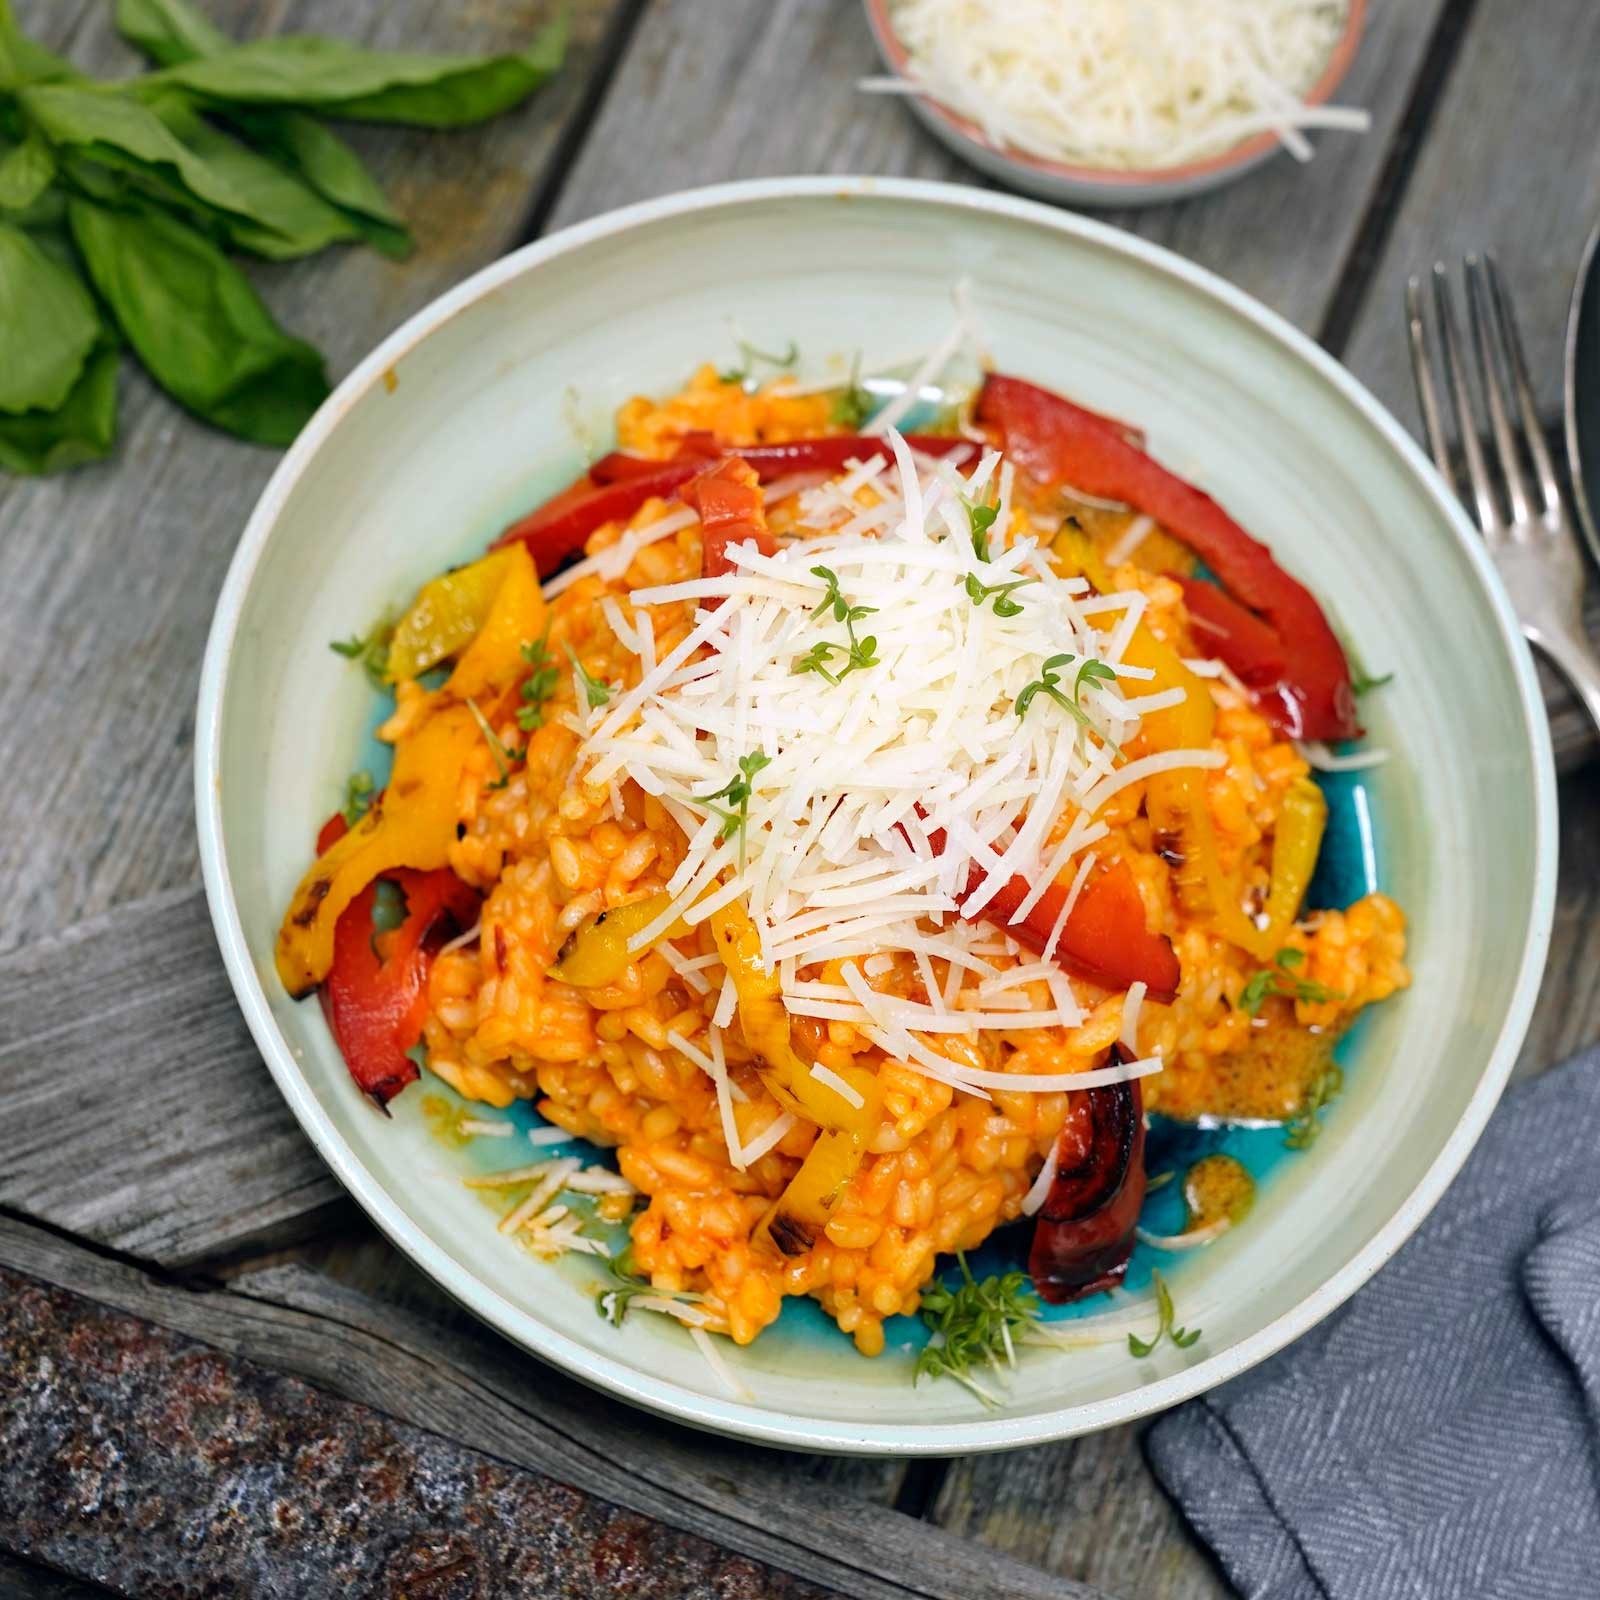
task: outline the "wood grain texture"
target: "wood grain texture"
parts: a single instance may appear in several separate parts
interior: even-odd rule
[[[173,1286],[9,1218],[0,1217],[0,1263],[343,1397],[511,1464],[522,1467],[861,1600],[1103,1600],[1103,1596],[818,1482],[796,1494],[796,1475],[782,1454],[695,1436],[605,1403],[472,1324],[442,1326],[394,1305],[380,1304],[298,1266],[273,1268],[238,1279],[226,1290],[208,1292]]]
[[[172,1266],[284,1237],[304,1237],[341,1199],[342,1191],[295,1124],[254,1047],[224,976],[201,895],[183,890],[108,915],[0,959],[0,1083],[6,1085],[0,1127],[0,1203],[130,1253]]]
[[[551,223],[559,226],[629,202],[715,181],[799,173],[849,173],[951,179],[989,185],[932,139],[893,98],[859,94],[855,81],[881,69],[859,0],[722,0],[711,28],[703,0],[656,0],[643,16],[583,149],[562,187]],[[1367,41],[1339,99],[1371,108],[1375,129],[1365,137],[1326,136],[1307,169],[1285,156],[1233,188],[1176,206],[1108,213],[1106,219],[1181,252],[1246,288],[1305,328],[1316,329],[1334,292],[1445,0],[1408,0],[1372,7]]]
[[[0,833],[0,951],[127,900],[197,881],[191,790],[192,721],[200,657],[215,599],[238,535],[278,456],[216,434],[187,418],[130,367],[124,377],[121,443],[108,464],[49,480],[0,480],[0,631],[11,666],[0,682],[0,816],[26,820]],[[285,324],[325,349],[335,379],[405,317],[518,240],[569,123],[578,110],[616,5],[613,0],[581,0],[573,9],[573,42],[563,72],[519,110],[476,129],[444,134],[401,129],[356,129],[351,137],[415,225],[418,252],[400,264],[359,249],[338,249],[306,262],[251,270]],[[206,7],[238,33],[298,28],[407,48],[487,50],[522,44],[557,8],[554,0],[438,5],[428,0],[292,0],[268,7],[246,0]],[[68,49],[78,64],[105,73],[134,71],[138,61],[114,35],[107,0],[22,0],[19,18],[43,42]]]

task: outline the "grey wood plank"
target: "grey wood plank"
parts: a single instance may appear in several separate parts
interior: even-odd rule
[[[221,967],[201,895],[180,891],[119,910],[0,959],[0,1082],[5,1085],[0,1128],[0,1203],[125,1251],[171,1266],[312,1231],[342,1199],[341,1190],[292,1119],[253,1045]]]
[[[131,371],[124,381],[122,443],[110,463],[47,481],[0,479],[0,630],[10,666],[0,685],[0,844],[0,951],[113,905],[196,881],[190,774],[193,705],[204,638],[225,568],[249,510],[278,457],[201,428]],[[305,262],[257,269],[257,281],[288,327],[320,343],[337,378],[398,322],[516,241],[576,115],[620,0],[582,0],[573,7],[573,42],[563,72],[519,110],[477,129],[447,133],[359,128],[351,136],[416,226],[418,252],[400,264],[359,249],[339,249]],[[207,8],[242,33],[294,27],[409,48],[494,49],[524,43],[557,8],[555,0],[440,6],[428,0],[285,0],[270,7],[244,0]],[[113,34],[111,4],[23,0],[21,20],[84,66],[111,73],[134,69],[135,59]]]
[[[1094,1592],[818,1482],[798,1496],[791,1464],[784,1456],[724,1441],[698,1439],[638,1414],[597,1404],[593,1396],[481,1329],[438,1324],[393,1304],[381,1304],[296,1265],[256,1272],[223,1291],[200,1292],[163,1282],[12,1219],[0,1217],[0,1264],[174,1331],[494,1457],[861,1600],[1097,1600]]]
[[[1138,1443],[1143,1425],[1130,1425],[1087,1438],[996,1456],[953,1461],[931,1514],[940,1525],[1068,1576],[1141,1600],[1219,1600],[1233,1592],[1149,1476]],[[1561,867],[1554,932],[1540,1000],[1514,1075],[1518,1080],[1542,1073],[1600,1037],[1600,794],[1592,773],[1571,776],[1561,784]]]
[[[374,1301],[399,1305],[442,1327],[477,1330],[474,1320],[362,1218],[352,1218],[348,1225],[270,1257],[241,1260],[225,1270],[228,1277],[235,1278],[276,1266],[301,1266]],[[793,1479],[816,1480],[886,1507],[897,1505],[908,1483],[907,1461],[882,1457],[860,1458],[789,1454],[784,1456]],[[684,1435],[691,1448],[697,1441],[697,1435]]]
[[[625,203],[712,181],[800,173],[860,173],[984,182],[915,124],[907,109],[886,97],[863,96],[854,88],[859,77],[881,70],[858,0],[722,0],[713,29],[699,0],[657,0],[643,16],[579,158],[565,178],[552,220],[558,227]],[[1107,219],[1181,252],[1238,283],[1310,331],[1320,325],[1383,169],[1386,154],[1446,0],[1411,0],[1371,7],[1368,36],[1340,98],[1372,109],[1375,129],[1365,137],[1325,136],[1308,168],[1285,156],[1233,188],[1174,207],[1107,213]]]
[[[1402,317],[1404,278],[1441,260],[1455,266],[1468,251],[1494,250],[1511,289],[1542,415],[1552,424],[1561,417],[1565,321],[1581,249],[1600,209],[1600,162],[1584,64],[1600,53],[1600,11],[1586,0],[1543,0],[1535,26],[1518,0],[1482,0],[1476,5],[1355,319],[1342,355],[1354,372],[1409,425],[1421,433]],[[1600,752],[1592,725],[1557,674],[1542,672],[1558,758],[1568,771]],[[1592,639],[1600,640],[1600,582],[1591,577],[1587,621]]]

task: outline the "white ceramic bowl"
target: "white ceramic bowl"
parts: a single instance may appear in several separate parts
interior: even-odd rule
[[[262,1054],[311,1140],[385,1233],[458,1299],[525,1348],[614,1393],[692,1424],[792,1446],[839,1451],[954,1454],[1038,1442],[1126,1420],[1200,1392],[1283,1346],[1360,1286],[1419,1224],[1477,1139],[1510,1069],[1535,997],[1551,916],[1555,859],[1554,787],[1544,714],[1526,648],[1474,533],[1408,436],[1348,375],[1300,334],[1223,282],[1136,238],[1044,207],[951,186],[867,180],[793,179],[709,189],[636,207],[565,232],[499,261],[412,319],[344,381],[289,452],[253,513],[221,596],[205,662],[198,711],[197,804],[205,878],[223,956]],[[334,805],[372,715],[371,691],[326,648],[446,565],[471,555],[499,525],[574,474],[584,455],[573,428],[603,436],[615,404],[636,391],[664,390],[729,348],[728,320],[768,349],[793,336],[814,360],[864,349],[868,366],[926,348],[949,328],[952,284],[965,275],[993,361],[1148,428],[1156,452],[1197,476],[1322,595],[1366,663],[1397,676],[1370,704],[1376,741],[1395,752],[1374,788],[1387,886],[1411,914],[1415,986],[1363,1024],[1342,1097],[1315,1149],[1286,1165],[1248,1225],[1175,1268],[1184,1322],[1205,1328],[1199,1344],[1135,1363],[1123,1347],[1029,1354],[1008,1404],[989,1413],[951,1382],[910,1388],[907,1358],[858,1359],[844,1339],[783,1326],[728,1358],[754,1398],[730,1399],[679,1327],[642,1314],[615,1330],[594,1314],[592,1261],[539,1264],[498,1234],[422,1124],[413,1090],[386,1121],[354,1090],[315,1004],[291,1003],[272,974],[273,933],[318,825]]]
[[[1161,168],[1139,169],[1097,168],[1048,159],[1008,146],[996,146],[977,124],[930,96],[909,96],[906,103],[924,127],[953,153],[1004,186],[1056,204],[1094,208],[1119,208],[1160,204],[1189,198],[1236,181],[1278,154],[1283,148],[1276,134],[1265,131],[1207,158]],[[1320,105],[1331,99],[1356,58],[1363,34],[1366,0],[1351,0],[1345,27],[1322,72],[1304,97],[1307,104]],[[863,0],[867,19],[885,67],[895,76],[905,76],[908,56],[895,31],[887,0]]]

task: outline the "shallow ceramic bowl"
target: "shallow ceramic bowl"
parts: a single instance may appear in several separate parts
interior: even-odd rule
[[[1283,147],[1275,134],[1266,131],[1205,159],[1164,168],[1144,169],[1098,168],[1051,160],[1010,147],[994,145],[978,125],[929,96],[908,96],[910,109],[930,132],[958,156],[1004,186],[1061,205],[1106,208],[1152,205],[1188,198],[1235,181],[1273,157]],[[1321,74],[1304,97],[1307,104],[1320,105],[1331,99],[1357,56],[1363,32],[1366,0],[1351,0],[1346,25]],[[867,18],[884,65],[896,76],[905,76],[908,56],[893,26],[887,0],[864,0]]]
[[[837,1451],[952,1454],[1038,1442],[1120,1422],[1196,1394],[1276,1350],[1324,1316],[1380,1267],[1426,1214],[1475,1142],[1506,1078],[1534,1001],[1550,920],[1556,853],[1548,731],[1527,651],[1475,535],[1407,435],[1348,375],[1293,329],[1221,281],[1138,239],[1041,206],[943,185],[798,179],[720,187],[639,206],[570,230],[499,261],[415,317],[349,376],[289,452],[253,513],[221,596],[204,666],[198,714],[197,801],[205,877],[222,952],[265,1061],[316,1148],[385,1232],[448,1291],[514,1341],[597,1386],[685,1422],[786,1445]],[[1386,886],[1410,913],[1415,988],[1374,1011],[1352,1041],[1347,1088],[1314,1149],[1284,1166],[1247,1225],[1173,1268],[1183,1319],[1205,1337],[1136,1363],[1123,1345],[1029,1353],[1008,1400],[990,1413],[952,1382],[912,1387],[905,1353],[867,1361],[804,1307],[729,1361],[753,1398],[730,1399],[680,1327],[641,1313],[616,1330],[595,1315],[593,1260],[540,1264],[495,1231],[492,1214],[458,1183],[462,1163],[506,1166],[504,1148],[451,1152],[431,1138],[411,1089],[388,1121],[355,1091],[314,1003],[293,1004],[273,977],[274,929],[374,714],[370,690],[329,648],[572,476],[624,397],[674,388],[700,362],[730,352],[729,322],[765,349],[794,338],[818,368],[863,349],[868,368],[927,348],[950,327],[952,286],[965,275],[993,362],[1146,426],[1157,453],[1198,478],[1321,594],[1367,664],[1396,678],[1368,703],[1375,741],[1394,752],[1370,790]]]

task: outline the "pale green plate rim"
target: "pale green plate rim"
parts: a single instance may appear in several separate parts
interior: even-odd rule
[[[197,827],[205,888],[222,957],[252,1034],[288,1104],[322,1158],[385,1234],[452,1296],[507,1337],[585,1381],[680,1422],[787,1448],[861,1454],[948,1455],[1027,1446],[1134,1420],[1200,1394],[1275,1353],[1342,1303],[1395,1253],[1431,1210],[1478,1140],[1512,1069],[1537,998],[1554,912],[1558,840],[1555,774],[1546,714],[1532,659],[1508,600],[1467,515],[1406,431],[1344,368],[1277,314],[1210,272],[1121,230],[1035,202],[935,182],[858,177],[754,180],[687,191],[612,212],[532,244],[490,265],[416,314],[361,363],[326,401],[279,465],[252,513],[225,580],[209,636],[199,684],[195,765]],[[308,464],[359,400],[431,332],[511,280],[568,251],[664,218],[785,199],[830,197],[929,203],[1011,218],[1088,242],[1184,282],[1277,342],[1341,395],[1379,433],[1451,527],[1496,618],[1526,728],[1536,811],[1536,875],[1512,999],[1472,1099],[1423,1177],[1363,1249],[1305,1299],[1257,1332],[1186,1369],[1115,1397],[1033,1414],[945,1424],[839,1423],[705,1396],[586,1349],[514,1307],[482,1279],[451,1260],[410,1221],[353,1152],[316,1098],[274,1020],[249,952],[229,876],[224,845],[220,778],[221,712],[235,637],[247,593],[279,515]]]

